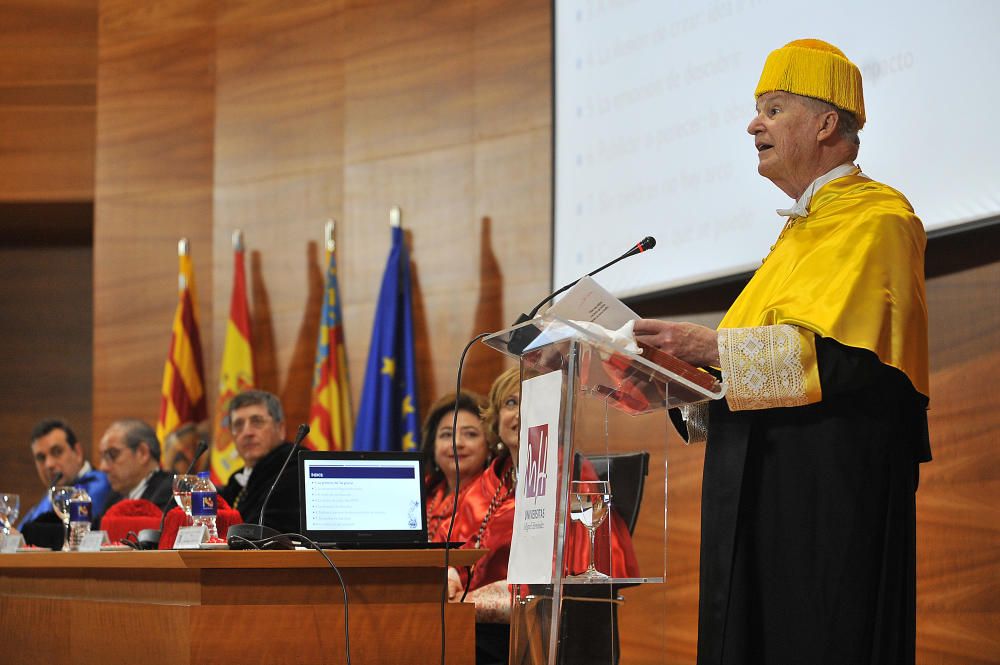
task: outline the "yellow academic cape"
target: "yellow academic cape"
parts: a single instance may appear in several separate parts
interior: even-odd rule
[[[808,216],[790,222],[759,269],[727,313],[718,328],[738,328],[782,324],[798,326],[848,346],[867,349],[875,353],[882,362],[903,371],[918,392],[929,397],[927,314],[923,268],[926,236],[921,223],[906,198],[895,189],[859,174],[838,178],[821,187],[812,198]]]

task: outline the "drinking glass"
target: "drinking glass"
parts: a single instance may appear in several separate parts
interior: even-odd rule
[[[608,481],[593,480],[595,481],[572,481],[570,485],[570,513],[571,519],[578,521],[589,530],[590,542],[590,552],[587,570],[580,574],[567,577],[566,579],[579,580],[603,580],[610,579],[608,575],[602,573],[595,568],[595,537],[596,531],[604,522],[607,516],[611,501]]]
[[[19,514],[20,504],[19,495],[8,493],[0,493],[0,524],[3,534],[10,534]]]
[[[62,551],[66,552],[70,551],[69,527],[70,513],[69,504],[78,490],[73,486],[64,485],[52,487],[49,493],[49,497],[55,512],[62,522],[64,527],[64,540]]]
[[[189,526],[193,524],[193,519],[191,509],[191,493],[194,486],[198,479],[197,475],[189,474],[175,474],[173,481],[173,497],[178,506],[183,510],[186,516],[186,521],[185,526]]]

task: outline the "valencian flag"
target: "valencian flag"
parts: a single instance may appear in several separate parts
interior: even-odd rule
[[[178,242],[179,267],[178,286],[178,301],[173,321],[171,341],[165,364],[161,389],[161,401],[157,427],[157,437],[162,442],[175,430],[188,423],[198,424],[208,418],[204,378],[203,359],[196,302],[192,260],[189,254],[189,241],[185,238]]]
[[[390,213],[392,240],[392,246],[384,274],[375,316],[354,443],[354,450],[416,450],[419,446],[419,422],[417,413],[416,378],[409,258],[399,220],[399,209],[394,207]]]
[[[253,387],[255,382],[252,349],[250,321],[244,265],[244,252],[242,232],[238,230],[233,233],[234,261],[234,274],[229,319],[227,323],[219,382],[219,392],[216,406],[215,427],[211,457],[211,480],[218,486],[224,486],[232,473],[243,467],[228,427],[228,404],[236,394]]]
[[[338,286],[335,254],[334,225],[332,220],[326,224],[326,253],[327,263],[326,280],[314,368],[309,420],[310,430],[304,444],[315,450],[350,450],[353,427],[349,382]]]

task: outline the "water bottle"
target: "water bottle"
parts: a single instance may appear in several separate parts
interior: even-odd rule
[[[78,487],[69,502],[69,550],[77,551],[85,535],[91,531],[92,509],[91,498],[84,488]]]
[[[198,472],[198,479],[191,491],[191,507],[194,526],[205,525],[209,539],[219,538],[216,526],[217,508],[217,500],[216,489],[209,477],[209,471]]]

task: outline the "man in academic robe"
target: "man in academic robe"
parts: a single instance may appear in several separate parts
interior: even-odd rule
[[[855,164],[865,114],[860,71],[837,47],[812,39],[792,42],[769,55],[755,93],[757,112],[747,128],[759,157],[758,170],[796,202],[790,209],[777,211],[788,220],[759,269],[726,314],[717,331],[689,323],[640,320],[634,325],[637,338],[694,364],[719,369],[728,387],[725,399],[687,409],[674,419],[690,442],[707,438],[703,482],[698,665],[787,664],[913,665],[915,658],[915,498],[920,463],[931,459],[927,432],[928,376],[927,317],[924,284],[925,232],[903,194],[866,176]]]
[[[124,499],[146,499],[162,510],[172,503],[172,485],[173,475],[160,470],[160,444],[154,428],[141,420],[124,419],[115,422],[106,430],[99,444],[101,459],[100,468],[107,476],[113,490],[103,510],[96,521],[99,527],[101,519],[111,507]]]
[[[229,408],[229,424],[238,454],[244,460],[244,467],[232,475],[221,495],[233,508],[239,511],[244,521],[255,524],[259,522],[264,501],[293,445],[285,440],[286,430],[281,403],[275,395],[264,391],[250,390],[237,395],[231,400]],[[293,459],[284,470],[266,507],[263,524],[283,533],[297,533],[299,529],[299,495],[296,463]]]
[[[64,537],[63,524],[53,510],[48,491],[53,484],[78,486],[86,490],[90,497],[94,514],[102,511],[111,490],[107,477],[102,471],[95,470],[86,459],[83,443],[79,441],[68,423],[55,417],[38,422],[31,433],[30,444],[37,472],[45,491],[40,501],[26,512],[18,526],[28,544],[56,549],[62,548]]]

